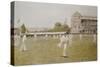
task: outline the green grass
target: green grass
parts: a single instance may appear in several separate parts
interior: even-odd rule
[[[60,56],[62,56],[62,50],[63,50],[62,48],[58,48],[57,46],[59,42],[59,39],[55,39],[51,38],[45,39],[40,38],[36,39],[32,38],[27,38],[27,41],[25,42],[28,50],[26,51],[21,51],[19,50],[20,48],[21,43],[19,46],[15,47],[15,65],[20,65],[35,64],[43,64],[58,63],[73,62],[88,61],[93,61],[97,59],[97,47],[96,43],[94,43],[92,38],[88,37],[81,38],[83,39],[81,40],[80,41],[78,35],[77,37],[73,39],[72,44],[67,48],[68,58],[64,58]]]

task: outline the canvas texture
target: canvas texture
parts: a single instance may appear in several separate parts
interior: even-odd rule
[[[62,63],[77,62],[96,61],[97,59],[97,6],[78,5],[64,4],[49,3],[33,2],[16,1],[12,1],[14,2],[11,2],[11,65],[19,66],[22,65],[30,65],[47,64]]]

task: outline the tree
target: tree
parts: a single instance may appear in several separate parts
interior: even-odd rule
[[[60,22],[56,22],[55,25],[55,27],[61,27],[62,26]]]
[[[62,24],[59,22],[55,23],[55,24],[52,30],[51,28],[49,31],[52,32],[70,32],[70,29],[68,25],[66,24]]]
[[[62,25],[62,30],[68,32],[70,32],[70,29],[68,25],[67,24],[63,24],[65,25]]]
[[[26,28],[24,24],[22,24],[21,29],[21,33],[25,33],[26,32]]]

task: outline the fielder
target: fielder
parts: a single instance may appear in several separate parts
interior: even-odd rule
[[[25,42],[26,41],[26,37],[25,33],[22,37],[21,48],[20,46],[20,51],[26,51],[27,50]]]
[[[69,43],[69,34],[67,32],[67,34],[62,36],[60,39],[60,44],[59,42],[58,47],[63,48],[63,56],[61,57],[67,58],[68,56],[67,55],[66,48],[68,47]]]

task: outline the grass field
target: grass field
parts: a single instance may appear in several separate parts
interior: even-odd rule
[[[28,37],[26,41],[25,41],[27,49],[27,51],[20,51],[20,46],[21,44],[16,47],[15,48],[15,65],[20,65],[35,64],[45,64],[58,63],[73,62],[88,61],[93,61],[97,59],[97,47],[96,42],[93,42],[93,38],[89,37],[88,36],[84,37],[80,40],[78,36],[74,37],[76,38],[73,38],[72,44],[70,45],[69,46],[67,49],[68,58],[61,57],[62,55],[62,53],[63,49],[58,47],[59,39],[49,38],[46,39],[40,38],[35,39],[30,37],[29,39]]]

